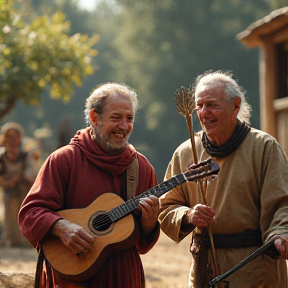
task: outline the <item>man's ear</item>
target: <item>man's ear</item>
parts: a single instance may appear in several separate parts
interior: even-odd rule
[[[89,116],[90,123],[91,123],[93,127],[94,127],[98,125],[99,117],[99,116],[96,112],[95,113],[93,109],[90,109]]]
[[[237,116],[238,114],[240,109],[241,103],[241,98],[239,97],[237,97],[234,102],[234,114],[235,112]]]

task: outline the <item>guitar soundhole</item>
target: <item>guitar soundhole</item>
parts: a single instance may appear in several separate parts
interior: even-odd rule
[[[92,232],[98,235],[104,235],[110,233],[113,228],[113,222],[107,212],[103,211],[98,211],[98,212],[91,216],[89,220],[89,227]]]

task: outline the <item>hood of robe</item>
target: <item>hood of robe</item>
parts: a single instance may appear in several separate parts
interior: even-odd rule
[[[123,173],[128,168],[130,164],[137,154],[136,150],[131,144],[127,144],[125,150],[120,154],[111,156],[106,154],[100,147],[91,137],[90,130],[92,129],[88,126],[87,128],[79,130],[71,140],[69,144],[73,145],[77,145],[82,151],[85,156],[90,161],[102,169],[114,175],[118,175]]]

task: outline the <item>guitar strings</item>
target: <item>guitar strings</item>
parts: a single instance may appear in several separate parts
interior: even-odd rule
[[[99,231],[105,230],[106,227],[110,227],[113,222],[112,221],[110,217],[107,213],[103,213],[96,216],[92,221],[92,227],[97,230],[101,230]]]
[[[109,228],[112,224],[122,218],[126,215],[134,210],[139,206],[139,202],[141,198],[148,197],[156,194],[163,189],[167,189],[167,187],[166,183],[162,183],[154,187],[147,191],[129,200],[125,203],[118,207],[113,209],[109,212],[102,213],[95,216],[92,221],[92,226],[94,229],[102,231]]]
[[[129,200],[125,203],[113,209],[109,212],[99,213],[93,218],[92,222],[92,226],[94,229],[102,231],[109,228],[112,224],[125,216],[134,210],[139,206],[139,202],[141,198],[148,197],[154,195],[158,197],[162,195],[162,190],[167,191],[165,190],[170,190],[171,187],[175,187],[175,182],[173,185],[172,181],[176,179],[177,185],[182,184],[178,182],[177,175],[169,180],[159,184],[159,185],[155,186],[143,193]],[[203,173],[208,172],[207,169],[211,165],[201,167]],[[193,170],[200,170],[199,168],[197,169],[196,168]],[[159,193],[160,195],[156,195]],[[196,174],[199,173],[199,171]]]
[[[120,219],[129,213],[137,208],[138,204],[136,205],[128,205],[132,203],[131,198],[130,200],[118,207],[113,209],[109,212],[102,213],[95,216],[92,221],[92,227],[97,230],[104,230],[110,227],[112,223]]]

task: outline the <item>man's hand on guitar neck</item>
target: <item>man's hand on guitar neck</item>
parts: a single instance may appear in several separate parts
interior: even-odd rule
[[[61,219],[56,222],[55,222],[50,231],[50,233],[55,235],[59,237],[65,245],[77,254],[80,253],[85,253],[85,251],[90,250],[95,240],[93,236],[91,236],[87,231],[86,233],[85,229],[78,225],[74,223],[72,223],[64,219]]]
[[[158,218],[159,210],[159,199],[155,196],[151,195],[151,196],[143,198],[139,201],[139,208],[141,211],[141,222],[142,230],[145,234],[149,234],[153,229],[154,228]]]

